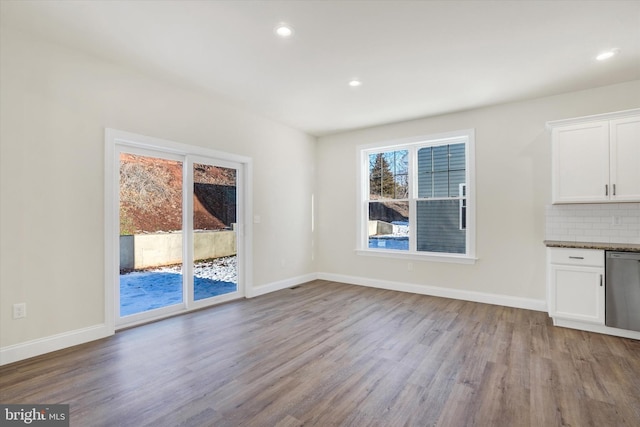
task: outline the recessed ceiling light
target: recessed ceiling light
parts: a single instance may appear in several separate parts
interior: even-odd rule
[[[274,30],[276,34],[280,37],[285,38],[291,37],[293,34],[293,28],[286,24],[282,23],[277,25]]]
[[[349,81],[349,86],[354,87],[358,87],[362,85],[362,82],[360,80],[356,79],[351,79],[353,80]]]
[[[611,58],[617,54],[619,53],[619,49],[610,49],[612,50],[605,51],[599,54],[596,58],[597,60],[602,61]]]

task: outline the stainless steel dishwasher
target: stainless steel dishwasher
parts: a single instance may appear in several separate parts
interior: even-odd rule
[[[629,330],[640,331],[640,253],[630,252],[619,252],[607,251],[605,268],[606,280],[605,298],[606,298],[605,322],[606,326]]]

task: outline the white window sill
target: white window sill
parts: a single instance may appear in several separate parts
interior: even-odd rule
[[[420,253],[403,251],[372,249],[364,250],[358,249],[356,251],[357,255],[390,258],[404,259],[426,261],[449,263],[466,264],[470,265],[475,264],[477,258],[466,255],[459,255],[447,254],[436,255],[433,253]]]

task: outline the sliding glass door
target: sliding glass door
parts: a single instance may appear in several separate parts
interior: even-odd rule
[[[125,145],[116,145],[119,172],[118,187],[118,200],[119,278],[115,293],[116,325],[127,326],[210,305],[241,296],[241,284],[238,231],[242,225],[242,188],[243,164],[210,157],[184,155]]]
[[[192,198],[190,231],[192,252],[190,257],[192,261],[190,274],[191,278],[191,293],[194,305],[200,305],[219,296],[238,292],[238,241],[237,236],[239,212],[238,201],[239,183],[241,165],[219,160],[198,157],[189,159],[193,196]]]
[[[116,307],[120,319],[145,319],[150,311],[155,315],[171,313],[184,308],[183,276],[182,272],[183,250],[183,215],[184,159],[179,156],[149,150],[123,149],[119,152],[119,278]]]

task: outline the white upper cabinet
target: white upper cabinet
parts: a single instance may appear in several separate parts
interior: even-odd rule
[[[553,190],[552,195],[554,203],[575,203],[601,201],[606,201],[607,186],[609,179],[609,125],[607,121],[589,123],[552,128],[552,156]]]
[[[636,202],[640,200],[640,109],[617,113],[551,122],[547,124],[552,131],[552,203]]]
[[[612,187],[611,196],[611,200],[618,201],[636,201],[640,200],[640,116],[629,117],[610,121],[610,180]]]

